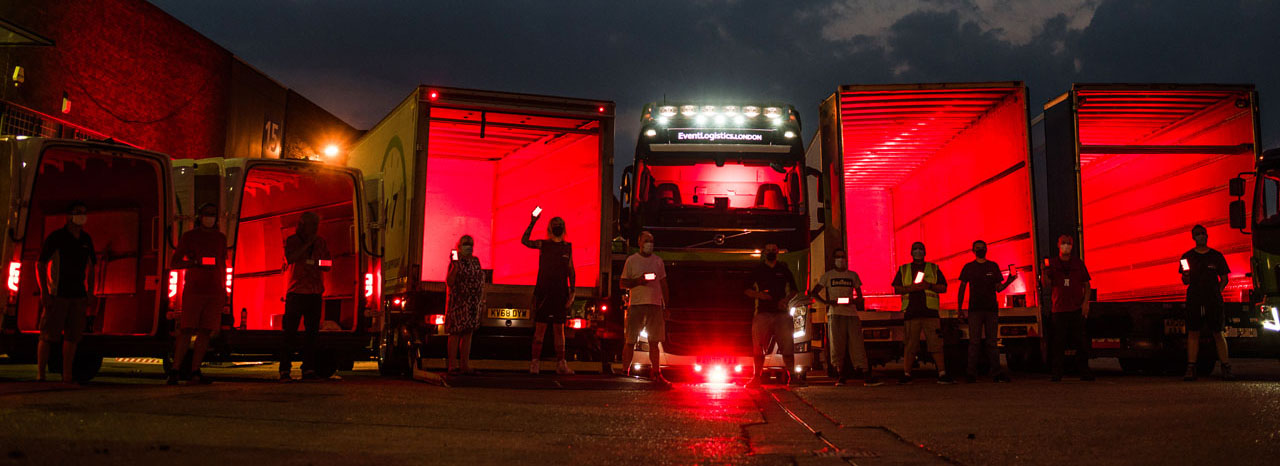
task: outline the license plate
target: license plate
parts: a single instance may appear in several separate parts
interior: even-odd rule
[[[1245,328],[1227,327],[1225,332],[1227,337],[1236,338],[1257,338],[1258,334],[1258,329],[1254,328]]]
[[[698,357],[696,360],[698,364],[706,366],[720,365],[727,366],[733,365],[736,361],[736,359],[727,357]]]
[[[525,309],[488,309],[488,318],[495,319],[516,319],[521,320],[529,318],[529,310]]]

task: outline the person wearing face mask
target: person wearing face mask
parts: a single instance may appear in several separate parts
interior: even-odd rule
[[[522,237],[522,244],[529,248],[539,250],[539,267],[534,291],[535,327],[532,345],[532,357],[529,372],[536,375],[540,372],[540,362],[544,337],[548,326],[552,327],[557,358],[557,374],[571,376],[574,372],[568,367],[565,355],[564,325],[569,311],[573,304],[576,279],[572,256],[572,244],[565,240],[566,230],[565,221],[559,217],[552,218],[548,225],[546,240],[531,240],[532,231],[540,217],[534,214]]]
[[[857,312],[864,309],[865,303],[862,292],[862,283],[858,274],[848,268],[847,252],[842,248],[836,248],[833,252],[834,268],[825,272],[811,290],[809,294],[817,301],[827,306],[830,349],[830,363],[838,372],[836,386],[846,385],[850,374],[845,369],[846,356],[856,373],[865,374],[864,386],[877,386],[882,384],[870,371],[863,340],[861,323]]]
[[[319,379],[313,368],[323,304],[324,282],[323,274],[330,269],[332,261],[326,242],[318,234],[320,216],[314,212],[309,211],[302,213],[294,234],[286,239],[284,249],[287,263],[288,283],[283,320],[284,341],[279,368],[280,381],[287,382],[291,380],[291,369],[297,331],[300,320],[305,328],[303,347],[302,380]]]
[[[789,384],[802,386],[803,382],[794,376],[794,322],[789,312],[788,303],[797,294],[794,276],[786,265],[778,261],[779,249],[778,244],[770,243],[763,247],[763,261],[754,269],[752,288],[745,290],[745,294],[756,301],[756,309],[752,324],[752,330],[754,375],[747,385],[751,387],[760,387],[763,375],[765,352],[771,337],[777,343],[785,365]]]
[[[1002,271],[997,264],[986,259],[987,243],[981,239],[972,243],[972,250],[975,260],[968,263],[963,267],[959,280],[957,307],[960,311],[960,316],[967,319],[969,334],[968,364],[966,379],[969,383],[976,382],[977,372],[977,364],[984,350],[995,382],[1010,382],[1006,372],[1000,368],[998,342],[998,303],[997,294],[1005,289],[1018,278],[1014,273],[1002,281]],[[971,290],[968,309],[964,305],[967,290]]]
[[[1080,376],[1082,381],[1093,381],[1094,377],[1089,369],[1088,352],[1092,344],[1086,332],[1086,321],[1089,311],[1090,276],[1084,262],[1073,254],[1074,239],[1069,235],[1061,235],[1058,240],[1059,255],[1046,260],[1047,264],[1041,275],[1042,284],[1051,289],[1052,333],[1051,347],[1052,361],[1052,381],[1060,382],[1062,378],[1065,353],[1069,341],[1074,341],[1077,347],[1076,357]]]
[[[186,271],[182,296],[182,304],[175,341],[174,356],[167,383],[171,385],[177,385],[188,348],[192,346],[192,336],[196,337],[192,351],[190,384],[206,384],[211,381],[200,373],[200,369],[212,332],[220,326],[222,314],[226,311],[225,266],[227,239],[217,227],[218,209],[214,204],[206,203],[199,208],[197,224],[193,229],[182,234],[171,261],[171,268]]]
[[[485,308],[484,283],[485,276],[480,261],[474,254],[474,239],[469,235],[462,235],[456,245],[457,257],[449,263],[446,280],[447,292],[446,300],[445,329],[449,335],[447,342],[447,371],[449,375],[474,375],[469,358],[473,333],[479,327],[481,310]]]
[[[629,290],[629,305],[625,318],[625,341],[623,349],[623,362],[631,369],[634,347],[642,330],[646,332],[647,338],[652,379],[662,385],[669,385],[661,373],[660,360],[660,344],[665,338],[665,322],[664,309],[668,302],[669,296],[667,277],[662,258],[654,254],[654,236],[646,231],[640,234],[638,241],[641,250],[626,259],[620,279],[620,286]]]
[[[1190,232],[1196,246],[1182,255],[1179,266],[1182,282],[1187,285],[1186,297],[1187,367],[1184,380],[1193,382],[1196,378],[1195,366],[1199,351],[1199,338],[1202,332],[1210,332],[1213,337],[1221,367],[1221,375],[1224,380],[1234,380],[1228,355],[1228,349],[1224,332],[1225,322],[1223,292],[1228,283],[1230,270],[1223,254],[1207,245],[1208,239],[1207,229],[1201,225],[1195,225]]]
[[[42,245],[37,267],[42,310],[39,321],[40,333],[37,356],[37,381],[44,381],[46,368],[54,344],[61,340],[63,351],[62,382],[68,384],[74,383],[72,368],[77,346],[86,325],[87,310],[93,307],[95,298],[94,293],[96,255],[90,235],[84,229],[87,219],[87,206],[77,200],[69,205],[66,226],[51,233]]]
[[[912,383],[911,371],[917,355],[920,333],[924,334],[927,348],[932,355],[939,374],[937,382],[941,384],[952,384],[955,380],[947,373],[943,353],[939,314],[940,304],[939,295],[947,291],[947,283],[938,265],[924,260],[926,251],[925,246],[922,242],[914,242],[911,247],[912,262],[900,266],[892,282],[895,293],[903,296],[902,304],[905,334],[903,368],[905,373],[899,380],[900,385]]]

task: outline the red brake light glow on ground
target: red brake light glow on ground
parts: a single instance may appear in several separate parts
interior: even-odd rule
[[[19,291],[20,278],[21,266],[21,262],[14,261],[9,264],[9,269],[7,285],[9,290],[15,293]]]

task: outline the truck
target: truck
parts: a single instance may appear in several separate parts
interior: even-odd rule
[[[1276,229],[1280,220],[1280,148],[1273,148],[1263,152],[1256,162],[1254,171],[1241,174],[1229,182],[1229,194],[1237,198],[1229,204],[1229,220],[1232,228],[1250,235],[1252,252],[1251,258],[1253,291],[1251,295],[1251,306],[1233,319],[1232,323],[1246,328],[1236,329],[1238,338],[1229,349],[1235,355],[1280,358],[1280,306],[1280,273],[1275,266],[1280,263],[1280,229]],[[1253,209],[1248,209],[1244,198],[1249,192],[1246,175],[1254,179],[1252,190]],[[1252,338],[1251,328],[1258,333]]]
[[[363,175],[356,169],[309,160],[242,158],[208,158],[174,161],[175,203],[184,214],[176,219],[175,235],[192,228],[192,212],[208,202],[219,207],[219,226],[227,237],[226,276],[227,308],[220,331],[215,332],[207,359],[213,361],[253,361],[275,358],[282,344],[284,302],[287,286],[283,245],[286,238],[292,234],[302,213],[310,211],[321,216],[319,236],[325,240],[332,258],[326,277],[315,370],[320,377],[327,377],[340,369],[349,370],[357,360],[372,359],[378,329],[372,324],[381,304],[374,278],[378,273],[378,264],[367,227]],[[167,280],[170,319],[175,320],[182,311],[183,270],[169,270]]]
[[[1045,104],[1043,115],[1033,121],[1037,221],[1044,229],[1037,239],[1039,250],[1048,251],[1058,233],[1076,236],[1095,288],[1088,329],[1092,342],[1091,357],[1116,357],[1126,371],[1180,372],[1186,363],[1185,288],[1180,279],[1178,258],[1193,246],[1189,233],[1193,224],[1207,227],[1211,246],[1224,254],[1231,271],[1225,294],[1227,325],[1225,330],[1232,355],[1273,357],[1280,353],[1275,334],[1264,326],[1263,311],[1267,299],[1274,299],[1274,276],[1266,252],[1275,235],[1266,222],[1268,174],[1274,158],[1261,157],[1257,92],[1253,85],[1193,84],[1074,84],[1070,90]],[[1253,237],[1232,226],[1225,200],[1256,195]],[[1209,372],[1218,358],[1213,344],[1202,344],[1197,364],[1199,373]],[[1241,181],[1228,181],[1256,171],[1256,192]],[[1244,205],[1236,204],[1238,221]]]
[[[811,239],[807,182],[818,174],[806,166],[798,111],[793,106],[778,102],[744,100],[739,102],[655,102],[644,105],[633,165],[624,169],[621,191],[620,237],[624,247],[615,248],[614,270],[617,274],[641,231],[650,231],[655,237],[655,250],[667,267],[670,297],[660,365],[680,374],[711,380],[751,376],[752,362],[751,324],[757,305],[744,292],[752,286],[752,271],[761,261],[761,251],[768,242],[780,246],[779,262],[786,265],[797,279],[796,290],[803,291],[809,280],[808,250]],[[797,369],[802,377],[812,365],[810,309],[803,299],[791,302]],[[647,328],[640,335],[632,361],[625,361],[638,371],[650,370]],[[781,357],[771,343],[765,365],[772,374],[784,365]]]
[[[92,239],[96,252],[94,294],[98,297],[89,310],[85,333],[73,364],[75,377],[82,381],[95,377],[105,356],[130,356],[171,346],[161,281],[167,269],[167,230],[175,211],[169,156],[116,143],[9,135],[0,138],[3,189],[8,201],[3,204],[4,237],[1,253],[7,259],[7,301],[0,325],[0,341],[12,360],[34,362],[39,330],[40,301],[37,268],[44,238],[67,223],[67,210],[73,202],[83,202],[89,210],[84,230]],[[61,357],[55,354],[50,360],[56,372],[61,364]]]
[[[980,238],[988,243],[988,259],[1016,278],[999,296],[999,336],[1011,369],[1034,367],[1042,358],[1040,295],[1035,284],[1038,249],[1028,129],[1028,95],[1023,82],[1005,82],[844,85],[821,103],[819,133],[812,144],[820,146],[822,171],[826,179],[821,212],[830,213],[821,237],[824,253],[813,257],[815,271],[832,268],[829,251],[837,246],[847,248],[849,267],[862,278],[866,308],[859,311],[869,361],[873,367],[903,358],[903,316],[901,300],[891,285],[899,265],[911,261],[910,245],[918,240],[926,244],[927,260],[938,264],[950,287],[941,297],[944,351],[948,368],[964,368],[967,329],[957,310],[958,276],[964,264],[972,260],[971,245]]]
[[[421,358],[444,342],[446,287],[444,281],[455,245],[463,234],[471,235],[486,276],[486,303],[476,335],[476,349],[509,347],[525,356],[533,332],[532,295],[537,273],[538,252],[521,245],[521,237],[536,209],[542,215],[533,238],[543,237],[548,219],[559,216],[566,221],[569,241],[573,244],[577,283],[565,339],[586,356],[597,354],[621,324],[607,319],[610,276],[608,262],[614,223],[608,207],[612,205],[614,104],[610,101],[558,97],[421,85],[349,149],[345,165],[362,170],[373,207],[370,218],[382,272],[378,278],[383,310],[375,319],[378,327],[377,360],[383,374],[403,374],[421,366]]]

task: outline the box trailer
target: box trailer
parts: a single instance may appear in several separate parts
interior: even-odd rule
[[[1075,84],[1070,91],[1048,102],[1034,122],[1034,174],[1036,194],[1037,240],[1040,251],[1050,251],[1058,234],[1074,235],[1090,271],[1095,292],[1089,323],[1093,357],[1118,357],[1126,369],[1180,369],[1185,361],[1184,289],[1177,267],[1179,256],[1194,246],[1189,233],[1193,224],[1207,227],[1211,246],[1224,254],[1232,272],[1224,296],[1228,306],[1228,334],[1233,353],[1270,352],[1258,346],[1259,324],[1255,310],[1250,306],[1254,252],[1249,235],[1230,226],[1226,204],[1230,199],[1227,180],[1253,170],[1260,157],[1257,93],[1252,85],[1176,84]],[[1216,359],[1212,345],[1201,345],[1201,369],[1210,369]]]
[[[167,267],[166,231],[174,211],[169,156],[118,144],[10,136],[0,139],[1,190],[5,193],[3,255],[7,261],[7,302],[0,328],[4,349],[14,360],[33,361],[36,349],[40,303],[37,267],[44,238],[67,223],[68,206],[75,201],[86,204],[89,218],[83,229],[92,239],[96,252],[94,293],[98,298],[89,312],[84,336],[77,353],[74,372],[81,381],[95,376],[105,356],[134,356],[169,345],[161,283]],[[54,366],[61,364],[61,357],[52,357]]]
[[[569,241],[573,243],[577,298],[567,326],[576,343],[591,343],[607,309],[609,243],[613,232],[612,206],[613,103],[605,100],[576,99],[420,85],[392,112],[354,144],[347,156],[347,165],[361,169],[378,192],[375,209],[382,261],[380,282],[385,312],[379,316],[380,338],[378,360],[384,373],[403,373],[419,361],[424,347],[441,343],[444,328],[445,276],[457,240],[466,233],[475,239],[475,253],[486,271],[487,301],[476,338],[490,341],[476,344],[477,349],[498,347],[503,342],[516,343],[522,353],[532,334],[532,294],[537,272],[538,252],[522,246],[520,239],[536,207],[541,209],[541,220],[535,229],[534,240],[543,237],[548,219],[560,216],[566,221]]]
[[[350,368],[354,361],[372,358],[377,330],[371,323],[380,303],[373,280],[377,273],[377,258],[371,253],[363,206],[364,180],[359,170],[315,161],[241,158],[210,158],[175,162],[176,203],[186,215],[180,217],[175,232],[190,230],[198,206],[209,203],[219,206],[219,226],[227,237],[226,284],[228,307],[221,330],[215,333],[208,360],[273,359],[281,349],[284,302],[287,286],[283,246],[304,212],[313,212],[320,216],[319,236],[324,238],[333,260],[330,270],[325,273],[325,289],[316,363],[317,373],[324,377],[341,368]],[[167,277],[171,319],[176,319],[182,308],[183,271],[170,270]]]
[[[822,171],[828,177],[825,208],[831,214],[823,238],[828,248],[846,246],[851,269],[861,274],[868,309],[860,311],[868,353],[873,365],[901,358],[903,336],[901,299],[890,286],[899,265],[910,261],[910,245],[917,240],[926,243],[928,261],[938,263],[950,287],[941,297],[949,367],[963,367],[965,332],[956,312],[957,279],[964,264],[974,259],[970,250],[975,239],[988,242],[988,259],[1018,277],[1000,296],[999,332],[1011,366],[1030,364],[1040,360],[1039,303],[1033,267],[1037,257],[1029,149],[1027,88],[1020,82],[845,85],[822,103],[820,137],[813,144],[822,144]],[[819,261],[830,267],[827,257],[815,257]]]

